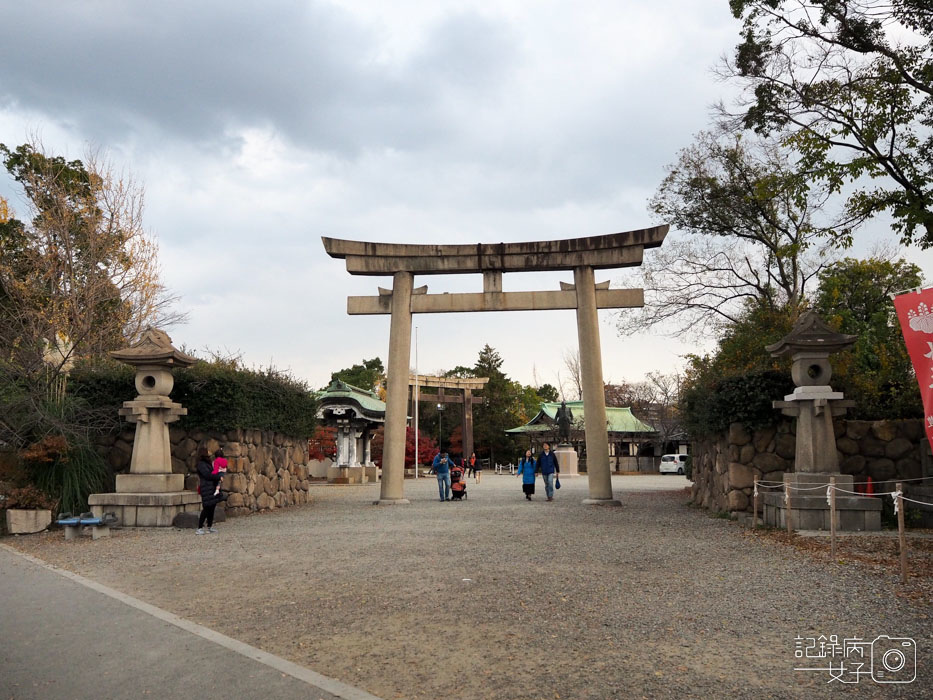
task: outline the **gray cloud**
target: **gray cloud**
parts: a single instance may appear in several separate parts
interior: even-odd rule
[[[199,141],[217,139],[235,130],[255,126],[271,126],[307,148],[353,154],[368,148],[420,148],[448,136],[453,124],[437,118],[446,94],[452,91],[475,93],[491,88],[508,65],[510,49],[501,29],[471,13],[448,18],[426,39],[422,50],[401,67],[376,60],[380,45],[374,31],[339,9],[323,3],[266,2],[261,13],[240,4],[224,2],[96,3],[63,3],[40,0],[28,3],[8,3],[0,29],[0,99],[8,105],[72,115],[82,129],[106,141],[136,129],[141,120],[172,136]]]
[[[346,294],[372,294],[385,280],[351,278],[340,263],[325,257],[318,236],[405,241],[488,241],[572,237],[640,227],[648,223],[645,200],[676,153],[707,120],[705,107],[721,94],[707,69],[735,40],[736,24],[720,1],[648,0],[632,3],[507,2],[493,5],[474,0],[432,4],[401,0],[391,6],[365,2],[273,1],[258,5],[207,0],[167,2],[0,0],[0,129],[5,143],[26,137],[10,130],[37,126],[51,148],[79,158],[86,140],[102,145],[138,174],[147,187],[147,224],[159,234],[166,280],[192,312],[192,322],[172,335],[192,347],[242,348],[251,362],[276,361],[321,384],[334,368],[386,351],[386,319],[345,317]],[[431,369],[471,363],[484,341],[502,349],[509,369],[525,382],[535,362],[543,381],[555,382],[555,368],[521,343],[518,335],[551,326],[570,348],[576,342],[573,314],[421,317],[422,362]],[[657,368],[657,353],[636,357],[634,340],[618,341],[604,323],[605,374],[616,379]],[[479,290],[479,279],[430,280],[432,291]],[[548,289],[558,286],[553,276],[539,280]]]

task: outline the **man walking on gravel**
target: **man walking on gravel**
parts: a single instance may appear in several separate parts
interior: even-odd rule
[[[433,461],[433,469],[437,477],[440,498],[441,502],[450,500],[451,494],[450,465],[447,453],[442,453],[440,451]]]
[[[557,461],[556,456],[550,449],[549,443],[545,442],[543,445],[543,450],[538,459],[538,469],[543,477],[547,501],[553,501],[555,475],[559,473],[559,465]]]

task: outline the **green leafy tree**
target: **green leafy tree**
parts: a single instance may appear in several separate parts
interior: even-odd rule
[[[861,260],[847,258],[824,269],[820,276],[820,287],[813,306],[830,325],[841,332],[856,335],[857,339],[852,349],[833,357],[833,384],[845,391],[847,397],[857,402],[849,415],[869,419],[917,417],[922,415],[921,398],[890,295],[922,285],[921,271],[917,266],[902,260],[893,261],[876,258]]]
[[[793,387],[787,358],[772,358],[764,346],[775,343],[790,332],[798,314],[786,308],[773,309],[765,305],[749,304],[736,322],[721,329],[716,351],[706,356],[689,355],[680,394],[679,419],[694,437],[724,431],[731,422],[741,422],[750,427],[774,423],[780,415],[772,408],[771,401],[789,393]]]
[[[933,41],[933,11],[927,0],[729,0],[732,13],[743,20],[742,38],[732,60],[725,61],[723,75],[737,80],[745,88],[736,113],[730,114],[739,125],[762,134],[777,134],[802,154],[801,169],[837,193],[852,181],[860,180],[847,200],[846,217],[861,218],[888,210],[905,243],[915,241],[926,247],[933,245]]]
[[[501,355],[487,343],[479,353],[477,361],[473,369],[475,376],[490,378],[483,391],[484,402],[474,415],[474,442],[477,455],[494,459],[512,459],[517,448],[513,438],[503,431],[523,424],[523,406],[520,393],[516,392],[515,385],[501,370],[503,362]]]
[[[559,392],[556,387],[548,383],[545,383],[535,389],[535,391],[542,401],[547,402],[555,402],[559,400]]]
[[[375,357],[369,360],[365,360],[350,367],[332,373],[331,381],[337,379],[367,391],[380,391],[385,385],[385,368],[380,358]]]
[[[832,357],[833,371],[832,385],[857,402],[848,415],[862,419],[906,418],[922,416],[919,392],[889,295],[922,284],[919,268],[902,260],[894,261],[880,259],[856,260],[847,258],[827,267],[821,274],[813,305],[827,323],[841,332],[858,335],[853,348]],[[740,320],[722,331],[715,352],[705,356],[689,356],[681,404],[681,415],[694,436],[725,430],[730,422],[743,422],[751,427],[778,420],[778,413],[771,408],[771,401],[789,392],[793,385],[789,373],[789,358],[772,358],[764,348],[790,333],[797,315],[788,309],[775,310],[758,306],[748,308]]]

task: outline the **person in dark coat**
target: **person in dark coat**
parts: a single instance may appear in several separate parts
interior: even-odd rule
[[[215,493],[222,477],[222,472],[214,473],[210,454],[206,446],[198,449],[198,462],[196,467],[199,478],[199,490],[202,502],[202,510],[199,517],[198,528],[195,533],[202,536],[206,532],[216,532],[213,526],[215,508],[220,499]],[[203,529],[206,523],[208,530]]]
[[[554,481],[559,471],[559,465],[554,452],[550,450],[549,443],[544,442],[542,451],[538,459],[538,469],[543,477],[547,501],[552,501],[554,494]]]

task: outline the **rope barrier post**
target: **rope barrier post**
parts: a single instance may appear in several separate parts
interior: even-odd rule
[[[900,556],[901,583],[907,583],[907,558],[906,545],[904,531],[904,507],[902,491],[903,489],[903,484],[899,482],[896,485],[895,504],[897,508],[898,531]]]
[[[754,478],[753,497],[753,529],[757,529],[758,509],[758,479],[757,477]]]
[[[830,477],[830,519],[831,541],[831,556],[834,564],[836,562],[836,491],[835,486],[836,482],[835,477]]]
[[[791,505],[792,507],[789,484],[786,480],[784,484],[785,492],[785,516],[786,530],[789,535],[792,534],[791,519]]]

